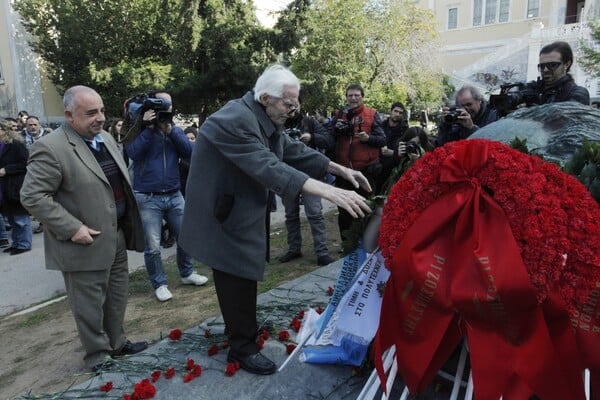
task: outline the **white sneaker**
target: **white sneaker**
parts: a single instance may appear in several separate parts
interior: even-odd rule
[[[203,285],[208,282],[208,278],[202,275],[197,274],[196,272],[193,272],[188,276],[180,279],[183,284],[187,284],[199,286]]]
[[[162,302],[168,301],[169,300],[173,297],[171,293],[166,285],[162,285],[155,290],[155,294],[158,300]]]

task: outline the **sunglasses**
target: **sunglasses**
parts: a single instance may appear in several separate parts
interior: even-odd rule
[[[537,65],[537,67],[540,72],[544,70],[545,69],[552,71],[556,70],[559,66],[563,64],[562,62],[549,62],[545,63],[541,63]]]

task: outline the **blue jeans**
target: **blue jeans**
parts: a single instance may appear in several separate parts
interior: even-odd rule
[[[162,224],[163,219],[167,221],[170,230],[178,242],[184,207],[184,199],[180,191],[172,194],[162,195],[135,193],[136,199],[140,213],[144,228],[145,236],[145,243],[144,256],[146,269],[152,285],[154,289],[167,284],[167,278],[165,273],[161,256],[161,249],[160,244]],[[191,257],[177,243],[177,254],[176,258],[179,271],[181,277],[188,277],[193,271],[193,262]]]
[[[317,257],[328,255],[326,232],[326,224],[323,215],[321,198],[315,195],[301,194],[305,213],[311,229],[314,250]],[[285,222],[287,230],[287,235],[288,247],[290,252],[300,252],[302,243],[301,232],[300,209],[300,196],[287,200],[282,198],[282,202],[285,208]]]
[[[7,213],[7,218],[12,228],[11,231],[11,238],[12,240],[11,247],[21,249],[31,249],[32,245],[32,228],[31,219],[28,214],[17,214]]]
[[[0,240],[4,240],[8,239],[4,217],[0,212]]]

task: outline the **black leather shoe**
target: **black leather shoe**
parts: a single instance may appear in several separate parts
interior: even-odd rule
[[[317,257],[317,264],[320,266],[325,266],[330,264],[334,262],[335,260],[331,257],[328,255],[325,255]]]
[[[16,255],[24,253],[29,251],[32,249],[25,249],[17,248],[13,248],[11,252],[10,250],[10,255]]]
[[[113,356],[117,356],[130,355],[138,353],[144,350],[148,347],[148,343],[145,341],[137,342],[133,343],[128,340],[126,340],[122,347],[117,351],[114,352]]]
[[[230,352],[227,357],[227,361],[230,362],[238,361],[241,368],[249,372],[254,374],[265,375],[269,375],[275,373],[277,369],[276,365],[271,360],[259,353],[243,356],[239,356],[234,354]]]
[[[278,259],[280,263],[285,263],[298,258],[302,257],[302,253],[300,252],[288,251],[287,253],[282,256]]]
[[[16,249],[16,248],[11,246],[3,250],[4,253],[9,253]]]

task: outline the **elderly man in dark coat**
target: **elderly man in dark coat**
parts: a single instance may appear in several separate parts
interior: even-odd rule
[[[367,180],[361,173],[331,162],[326,156],[281,133],[286,120],[298,107],[300,82],[292,72],[277,64],[266,69],[256,82],[254,89],[239,99],[231,101],[207,119],[201,128],[193,151],[186,192],[187,197],[180,237],[181,246],[196,259],[212,268],[216,290],[230,345],[228,361],[239,361],[242,368],[254,374],[273,374],[276,369],[275,364],[260,353],[256,342],[257,332],[256,309],[257,281],[262,280],[267,252],[267,215],[270,191],[284,198],[291,198],[303,193],[320,196],[347,210],[354,217],[364,216],[370,210],[362,196],[355,192],[334,187],[318,180],[328,172],[340,176],[367,191],[371,190]]]

